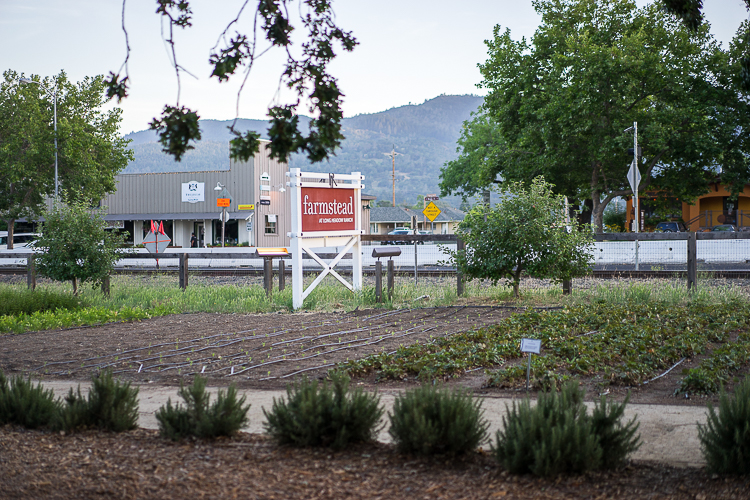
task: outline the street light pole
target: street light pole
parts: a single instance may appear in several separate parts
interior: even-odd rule
[[[52,92],[53,98],[53,120],[54,134],[55,156],[55,160],[54,183],[55,187],[54,200],[56,204],[59,199],[59,191],[58,168],[58,145],[57,122],[57,114],[56,110],[57,94],[58,89],[56,84]],[[19,81],[24,84],[29,84],[33,83],[38,85],[47,92],[51,91],[40,82],[32,80],[28,78],[21,78]]]

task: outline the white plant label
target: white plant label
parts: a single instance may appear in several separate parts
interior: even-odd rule
[[[535,339],[527,339],[525,338],[521,340],[521,346],[520,348],[521,352],[527,352],[531,353],[540,354],[541,344],[541,340]]]

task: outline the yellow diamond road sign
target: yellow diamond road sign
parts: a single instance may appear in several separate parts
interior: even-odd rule
[[[432,223],[437,216],[442,212],[433,202],[430,202],[423,211],[423,213]]]

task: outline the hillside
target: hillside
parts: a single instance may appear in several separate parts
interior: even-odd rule
[[[379,200],[391,200],[391,158],[385,155],[394,148],[400,155],[396,157],[396,202],[413,204],[420,194],[438,193],[439,172],[444,163],[457,157],[456,144],[463,123],[482,102],[482,98],[477,96],[447,96],[443,95],[416,105],[401,106],[377,113],[357,115],[343,120],[343,132],[346,138],[336,156],[326,163],[311,165],[302,155],[295,155],[289,165],[306,170],[341,173],[359,171],[365,175],[366,192],[377,196]],[[154,132],[148,130],[128,134],[126,138],[132,139],[131,147],[135,154],[135,160],[125,169],[125,173],[189,171],[229,169],[228,142],[231,137],[227,128],[231,121],[201,120],[202,141],[178,163],[162,153]],[[256,130],[266,139],[267,122],[262,120],[238,119],[238,130]],[[454,198],[451,203],[458,207],[459,200]],[[309,117],[301,117],[304,122]]]

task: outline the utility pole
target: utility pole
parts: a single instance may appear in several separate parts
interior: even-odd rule
[[[395,157],[402,154],[395,152],[395,143],[391,152],[389,153],[383,153],[383,154],[392,158],[392,199],[393,207],[396,207],[395,200]]]

